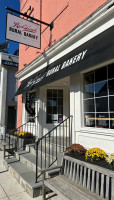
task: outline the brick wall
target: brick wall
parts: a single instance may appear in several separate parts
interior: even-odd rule
[[[89,16],[95,11],[102,5],[106,2],[108,1],[106,0],[101,0],[97,1],[93,0],[84,0],[82,1],[76,0],[28,0],[20,0],[21,6],[21,12],[26,12],[30,5],[32,7],[32,11],[31,16],[32,16],[48,23],[50,23],[54,20],[54,27],[52,31],[52,35],[51,40],[50,39],[50,28],[44,25],[42,25],[41,30],[42,34],[41,35],[41,50],[24,45],[20,44],[19,51],[19,70],[23,70],[24,66],[23,64],[28,64],[49,48],[50,41],[51,41],[51,46],[56,43],[56,42],[70,31],[76,26]],[[22,98],[20,94],[18,105],[19,108],[18,113],[17,126],[19,126],[21,121],[22,110],[22,106],[19,104],[22,102]],[[28,15],[30,11],[29,10]]]

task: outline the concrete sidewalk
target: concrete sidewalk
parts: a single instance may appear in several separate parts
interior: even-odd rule
[[[14,177],[12,177],[9,171],[7,171],[3,165],[3,151],[0,151],[0,200],[42,200],[42,196],[34,198],[32,198],[27,194],[22,186],[18,183]],[[49,200],[53,199],[51,200],[59,200],[61,199],[56,196],[54,197],[48,198]]]

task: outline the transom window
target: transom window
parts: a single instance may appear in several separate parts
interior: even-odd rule
[[[46,117],[46,123],[59,123],[63,121],[63,90],[61,89],[48,89],[47,92],[47,102]]]
[[[88,127],[107,128],[114,129],[114,64],[110,64],[110,65],[104,67],[90,72],[85,74],[84,75],[84,85],[83,90],[84,98],[84,124],[87,128]]]

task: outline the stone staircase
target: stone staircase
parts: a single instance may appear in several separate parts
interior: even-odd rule
[[[29,195],[34,198],[35,197],[40,196],[42,193],[42,176],[39,177],[37,183],[35,183],[36,169],[36,155],[35,144],[31,144],[33,145],[26,145],[26,148],[23,152],[23,150],[16,152],[15,151],[15,156],[10,156],[9,158],[5,158],[4,161],[4,165],[22,186]],[[60,146],[60,137],[57,141],[58,145],[57,143],[56,145],[51,140],[49,144],[48,140],[47,138],[46,145],[46,149],[45,146],[45,141],[41,142],[44,144],[39,144],[38,157],[38,171],[41,169],[48,167],[49,167],[48,162],[48,161],[50,158],[52,163],[55,159],[56,157],[56,153],[55,146],[56,146],[57,150],[57,152],[63,152],[63,150],[62,143],[66,143],[70,141],[67,140],[67,142],[65,138],[64,141],[61,141],[62,142]],[[59,172],[59,170],[53,170],[49,172],[49,175],[47,172],[47,176],[53,176]],[[49,150],[48,146],[51,145],[51,152],[49,152]],[[54,166],[58,163],[54,162],[53,166]],[[42,157],[42,162],[41,159],[41,155]],[[39,150],[42,149],[42,151]],[[48,155],[53,155],[51,156]],[[45,153],[46,151],[46,155]]]

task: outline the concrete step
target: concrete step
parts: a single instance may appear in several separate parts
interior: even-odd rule
[[[10,159],[6,158],[4,160],[4,164],[5,166],[16,179],[23,187],[28,194],[33,198],[41,195],[42,193],[42,180],[40,176],[37,183],[35,183],[35,172],[30,168],[17,159],[13,157],[14,158],[8,158]]]
[[[35,173],[36,169],[36,155],[29,152],[23,151],[19,151],[21,152],[16,152],[16,158],[22,162],[20,163],[22,163],[33,170]],[[41,161],[41,157],[42,156],[38,155],[38,170],[49,167],[50,163],[49,165],[49,161],[47,158],[46,163],[45,165],[45,160],[46,159],[42,158],[42,163]],[[50,175],[58,172],[59,171],[58,169],[56,170],[51,171]],[[54,166],[56,165],[56,161],[53,165]],[[50,162],[53,162],[55,158],[54,157],[53,161]]]

